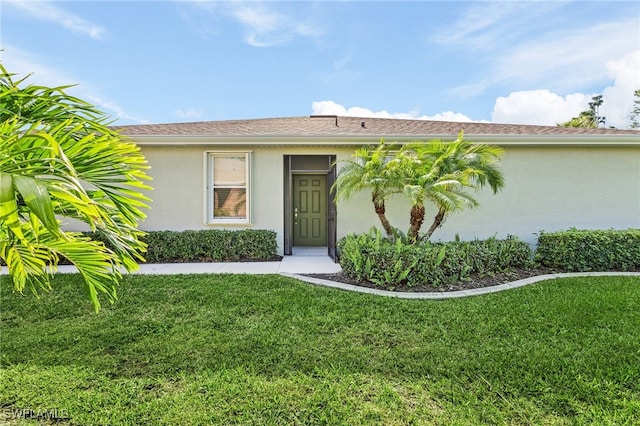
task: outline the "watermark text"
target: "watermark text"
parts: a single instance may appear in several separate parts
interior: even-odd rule
[[[70,419],[68,411],[64,409],[41,409],[19,408],[2,408],[0,411],[0,418],[7,420],[25,419],[42,420],[61,420]]]

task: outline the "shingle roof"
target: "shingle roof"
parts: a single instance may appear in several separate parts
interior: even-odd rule
[[[494,135],[519,135],[524,136],[547,135],[615,135],[619,134],[632,135],[640,133],[629,130],[597,128],[599,129],[550,126],[503,124],[474,122],[455,122],[397,119],[331,116],[305,116],[299,117],[193,122],[118,126],[114,128],[129,136],[210,136],[214,137],[227,136],[241,137],[262,136],[312,137],[319,136],[393,136],[457,135],[463,129],[466,136],[477,135],[489,136]]]

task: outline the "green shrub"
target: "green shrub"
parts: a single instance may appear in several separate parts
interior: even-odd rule
[[[569,230],[551,233],[541,232],[538,239],[538,245],[535,256],[536,261],[545,266],[557,268],[566,271],[605,271],[609,270],[626,271],[640,270],[640,229],[618,230],[585,230],[569,229]]]
[[[349,276],[356,279],[369,281],[388,288],[394,284],[406,282],[408,276],[417,264],[417,259],[413,254],[411,247],[402,243],[399,238],[394,244],[382,236],[378,230],[370,235],[364,234],[359,235],[351,234],[338,241],[338,245],[340,253],[340,264],[344,272]]]
[[[493,238],[483,241],[435,243],[426,242],[416,245],[404,244],[400,238],[393,242],[383,237],[377,229],[367,234],[350,234],[340,240],[338,244],[340,252],[340,264],[345,274],[357,280],[366,280],[387,289],[393,289],[398,286],[414,287],[420,285],[427,285],[435,288],[442,285],[468,279],[473,274],[485,275],[508,271],[514,268],[532,265],[531,251],[528,245],[512,236],[504,240]]]
[[[147,244],[147,251],[144,255],[146,263],[170,263],[203,262],[246,261],[267,261],[277,259],[276,250],[277,252],[276,232],[271,230],[257,230],[253,229],[235,230],[217,230],[157,231],[149,231],[140,239]]]

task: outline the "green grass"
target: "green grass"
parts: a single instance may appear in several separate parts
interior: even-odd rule
[[[21,410],[64,413],[58,424],[97,425],[196,425],[200,424],[305,425],[473,425],[480,424],[539,425],[591,424],[628,425],[640,423],[640,277],[608,277],[561,279],[485,296],[443,301],[402,300],[316,287],[282,276],[214,275],[163,276],[127,276],[120,289],[120,300],[96,314],[83,298],[79,276],[58,276],[53,283],[55,291],[38,298],[11,293],[6,277],[1,284],[1,327],[0,414],[7,418]]]

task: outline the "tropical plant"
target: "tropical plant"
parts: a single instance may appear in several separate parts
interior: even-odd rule
[[[399,233],[391,225],[385,215],[385,202],[391,194],[402,194],[411,202],[410,223],[407,239],[413,243],[430,238],[434,231],[441,226],[448,215],[468,207],[474,207],[479,204],[470,191],[478,189],[488,185],[495,193],[504,186],[504,178],[498,166],[498,162],[503,154],[503,149],[493,145],[473,144],[465,140],[461,131],[454,143],[435,140],[425,142],[417,141],[400,146],[387,144],[382,140],[377,148],[369,147],[358,149],[341,169],[332,190],[336,190],[337,198],[348,198],[362,189],[369,188],[372,192],[372,202],[388,238],[394,240]],[[420,230],[424,221],[427,200],[436,205],[438,211],[431,226],[424,236],[420,237]]]
[[[473,144],[465,140],[462,131],[454,142],[443,142],[439,140],[433,140],[426,142],[414,142],[404,146],[393,161],[389,162],[390,174],[396,176],[393,180],[403,182],[402,191],[405,197],[411,201],[410,226],[407,235],[409,240],[415,242],[421,239],[420,232],[425,216],[425,202],[429,201],[437,207],[438,211],[429,229],[422,238],[429,239],[435,230],[440,227],[448,215],[468,207],[476,207],[479,203],[470,191],[479,189],[487,185],[496,193],[504,186],[504,177],[497,164],[504,152],[502,148],[493,145]]]
[[[592,97],[592,101],[588,103],[589,109],[581,112],[579,115],[566,122],[557,124],[558,126],[565,127],[572,127],[595,128],[599,127],[601,125],[605,125],[606,118],[599,115],[599,108],[603,103],[602,95],[597,95]]]
[[[23,292],[26,287],[34,292],[51,289],[50,275],[62,259],[75,265],[83,278],[85,291],[97,312],[100,306],[98,292],[105,293],[111,302],[117,298],[116,288],[123,268],[129,271],[135,270],[145,248],[140,238],[143,234],[137,227],[150,200],[140,192],[151,188],[143,182],[149,179],[146,173],[146,161],[137,146],[108,126],[108,117],[94,106],[66,93],[68,86],[52,88],[24,83],[28,77],[17,80],[0,63],[0,260],[5,263],[15,291]],[[62,224],[75,221],[83,222],[98,237],[94,240],[81,232],[70,232]]]
[[[634,91],[634,99],[632,111],[630,112],[628,117],[630,121],[630,125],[629,128],[634,129],[640,129],[640,89]]]
[[[376,213],[388,238],[394,240],[394,230],[386,216],[385,200],[399,184],[391,180],[388,174],[387,163],[392,155],[392,151],[395,146],[381,141],[377,147],[364,147],[357,149],[350,160],[345,161],[335,182],[330,190],[336,193],[336,199],[348,199],[354,194],[366,188],[371,189],[371,199]]]

